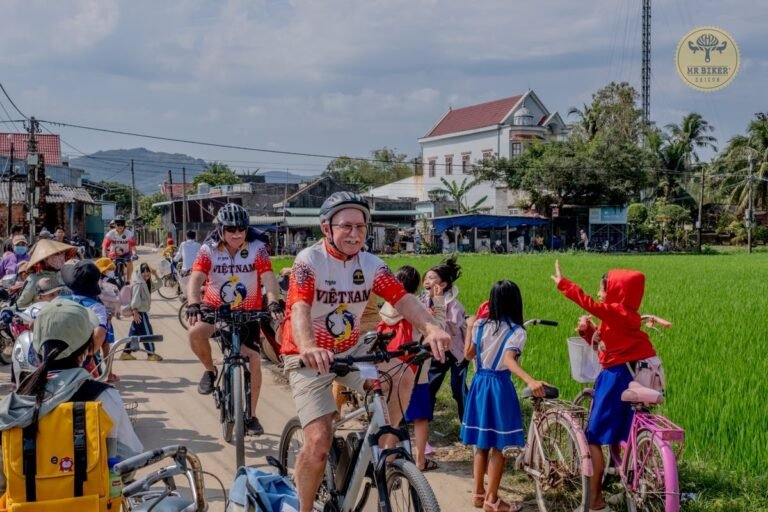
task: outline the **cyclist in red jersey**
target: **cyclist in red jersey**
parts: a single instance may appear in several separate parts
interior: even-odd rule
[[[133,274],[133,260],[137,258],[137,252],[133,233],[126,229],[126,221],[124,216],[118,214],[113,221],[114,228],[107,232],[104,239],[102,247],[102,257],[108,257],[113,261],[121,259],[126,263],[126,274],[123,278],[127,284]]]
[[[283,306],[279,303],[280,293],[277,281],[274,275],[263,235],[249,225],[249,217],[245,208],[230,202],[218,211],[216,220],[218,227],[201,246],[193,265],[187,288],[189,300],[186,314],[190,324],[189,337],[191,348],[206,369],[197,389],[200,394],[210,394],[214,390],[217,371],[211,355],[210,338],[214,332],[214,325],[201,320],[200,311],[213,310],[227,303],[234,310],[258,311],[263,310],[261,285],[266,289],[269,310],[275,320],[283,321]],[[263,428],[255,415],[261,386],[261,359],[259,353],[259,323],[255,321],[241,326],[241,351],[249,359],[252,417],[246,420],[246,428],[252,435],[263,435]],[[206,288],[201,297],[203,283]]]
[[[335,378],[348,386],[362,391],[363,380],[356,371],[342,378],[328,373],[335,355],[346,355],[355,349],[360,336],[360,320],[371,293],[375,293],[394,306],[398,312],[417,329],[425,334],[424,343],[430,346],[435,357],[442,362],[452,340],[415,296],[408,294],[383,261],[369,252],[362,252],[370,219],[369,207],[364,197],[347,192],[336,192],[326,199],[320,210],[321,229],[326,238],[299,253],[293,265],[289,288],[282,349],[294,400],[303,429],[305,442],[296,460],[295,476],[302,512],[311,512],[314,497],[319,487],[332,439],[332,420],[337,408],[330,388]],[[299,359],[306,367],[301,369]]]

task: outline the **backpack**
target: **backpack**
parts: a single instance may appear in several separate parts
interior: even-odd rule
[[[299,502],[297,493],[292,483],[287,477],[249,467],[240,467],[230,490],[227,512],[297,512],[299,508]]]
[[[119,294],[121,309],[121,315],[130,315],[131,311],[132,289],[133,284],[126,284],[120,289]]]
[[[110,496],[110,482],[107,461],[107,435],[113,425],[112,421],[96,398],[109,386],[95,381],[85,381],[70,401],[60,404],[34,424],[24,427],[16,427],[2,432],[3,467],[7,483],[6,492],[0,500],[0,511],[17,512],[65,511],[100,512],[120,509],[120,498],[113,500]]]
[[[663,366],[659,357],[655,356],[630,363],[626,363],[635,382],[647,388],[657,391],[663,395],[665,390],[665,376]]]

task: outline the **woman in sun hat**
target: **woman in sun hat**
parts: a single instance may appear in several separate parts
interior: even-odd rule
[[[37,282],[44,277],[53,277],[63,284],[60,275],[60,271],[67,259],[77,252],[76,248],[70,245],[50,240],[44,239],[38,241],[30,254],[30,259],[27,265],[27,270],[30,274],[27,279],[23,289],[17,301],[17,307],[24,308],[38,300],[37,291]]]

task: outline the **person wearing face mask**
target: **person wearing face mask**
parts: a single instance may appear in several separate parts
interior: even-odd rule
[[[0,262],[0,277],[17,273],[17,268],[18,264],[24,261],[28,261],[30,257],[28,253],[28,243],[26,237],[22,235],[17,235],[12,238],[12,243],[10,249],[5,252]]]
[[[37,285],[39,280],[45,277],[51,277],[63,284],[60,274],[61,269],[67,259],[76,253],[76,248],[69,245],[45,239],[38,241],[31,253],[27,268],[29,275],[17,301],[17,306],[24,309],[38,300]]]

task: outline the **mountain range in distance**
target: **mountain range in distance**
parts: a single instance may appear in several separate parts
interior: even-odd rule
[[[74,168],[82,169],[87,173],[82,177],[92,182],[111,181],[131,186],[130,162],[134,160],[134,168],[136,189],[145,195],[160,191],[160,185],[168,180],[168,170],[172,169],[174,182],[182,182],[182,168],[185,168],[187,182],[191,182],[208,164],[205,160],[178,153],[173,154],[148,150],[144,148],[105,150],[88,155],[69,159],[69,165]],[[284,171],[259,171],[257,175],[264,177],[267,183],[300,183],[317,177],[296,174]]]

